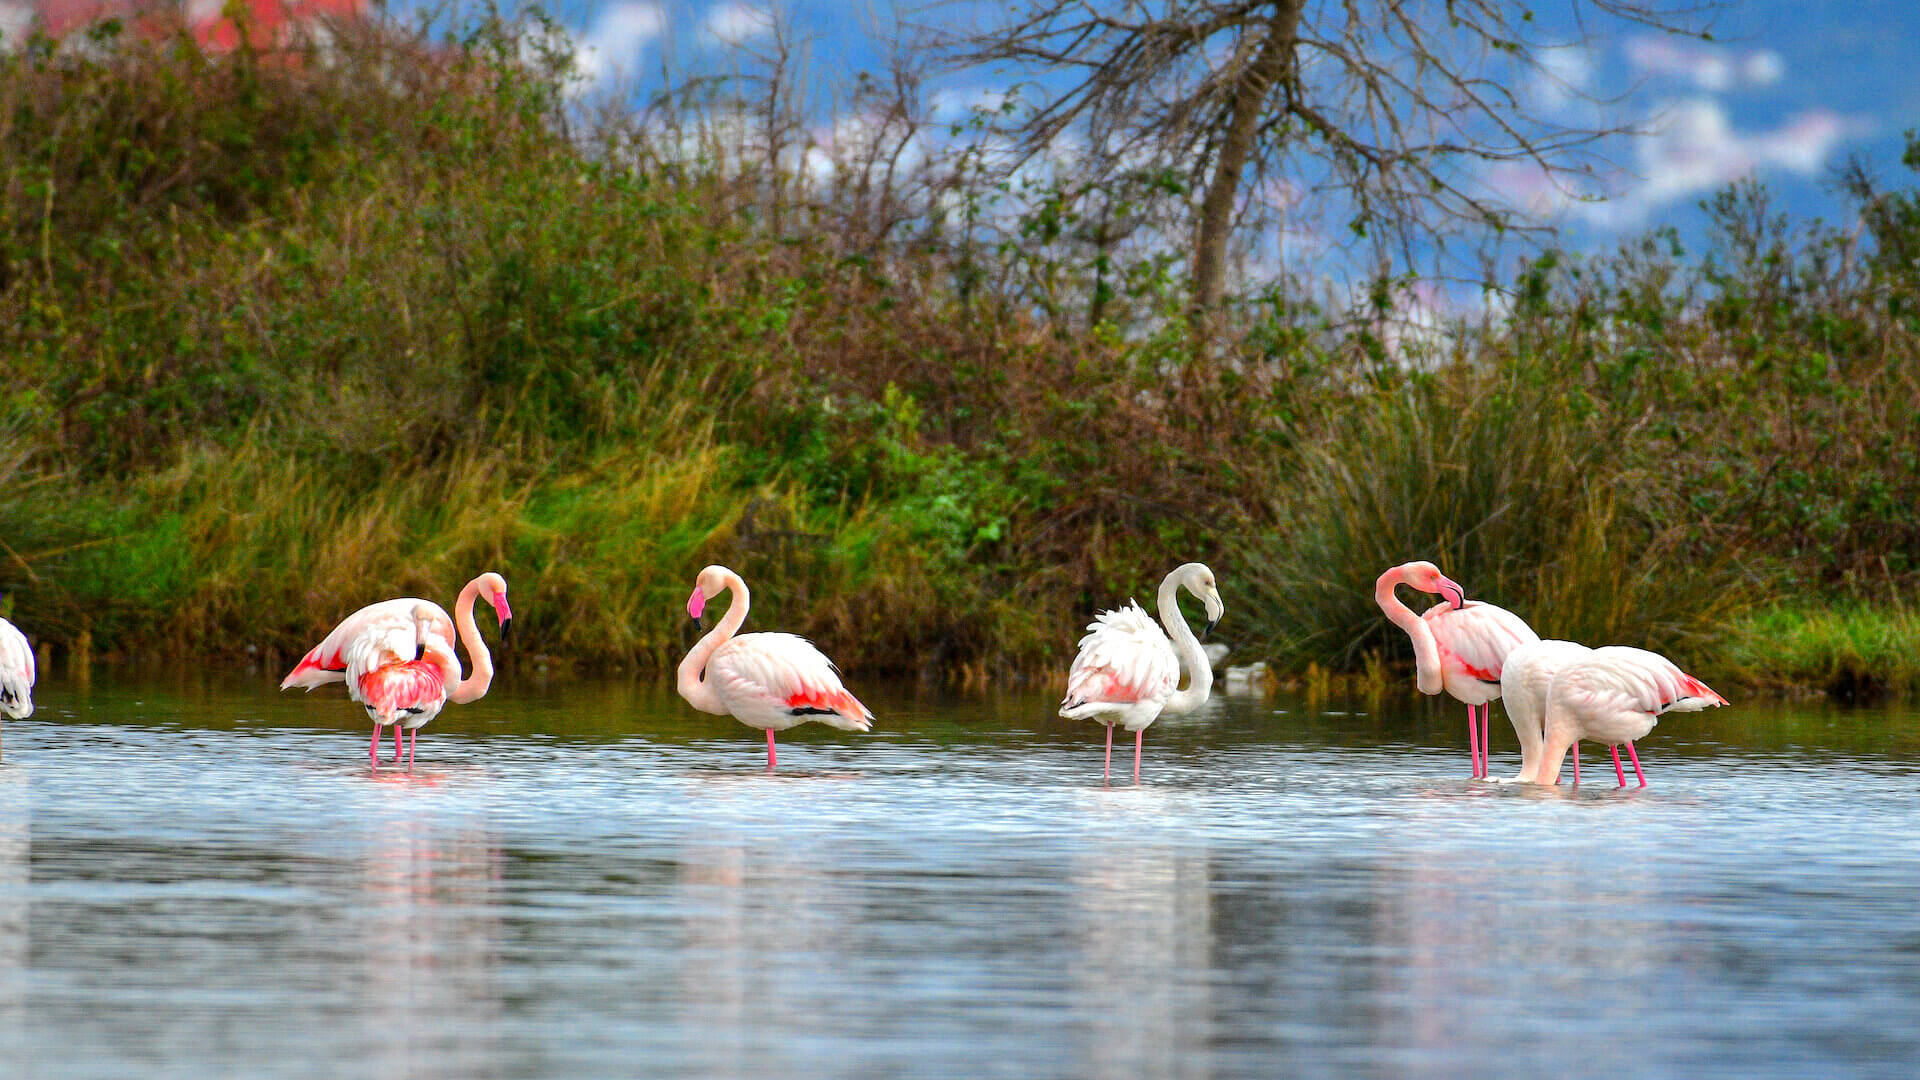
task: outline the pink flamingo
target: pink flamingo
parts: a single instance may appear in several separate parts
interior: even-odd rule
[[[1551,680],[1543,720],[1543,749],[1536,782],[1556,784],[1567,751],[1574,752],[1574,784],[1579,784],[1578,740],[1598,741],[1611,747],[1619,785],[1626,786],[1617,747],[1625,742],[1641,788],[1647,785],[1632,743],[1649,733],[1664,713],[1699,711],[1728,704],[1727,700],[1659,654],[1631,647],[1609,646],[1565,664]]]
[[[1467,600],[1461,587],[1428,561],[1412,561],[1387,570],[1376,581],[1375,600],[1389,619],[1409,635],[1415,652],[1418,690],[1430,696],[1444,691],[1469,706],[1469,732],[1474,778],[1486,778],[1490,735],[1490,703],[1501,696],[1501,679],[1505,657],[1516,648],[1539,640],[1538,636],[1521,618],[1495,605]],[[1401,584],[1444,597],[1444,601],[1417,615],[1399,600],[1394,589]],[[1476,728],[1475,708],[1481,710]]]
[[[1198,562],[1181,565],[1165,577],[1159,588],[1157,602],[1163,631],[1136,602],[1098,614],[1079,644],[1079,651],[1069,671],[1066,694],[1058,715],[1073,719],[1093,718],[1106,726],[1106,766],[1102,776],[1109,778],[1114,725],[1120,724],[1136,735],[1134,778],[1138,783],[1144,732],[1163,712],[1176,715],[1192,712],[1208,700],[1212,683],[1212,667],[1178,607],[1178,590],[1183,586],[1204,603],[1208,621],[1202,636],[1210,632],[1224,614],[1213,571]],[[1176,692],[1183,660],[1189,675],[1189,689]]]
[[[31,694],[36,678],[35,657],[28,641],[18,629],[5,619],[0,618],[0,716],[16,719],[25,719],[31,716],[34,710]]]
[[[814,720],[842,730],[869,732],[873,714],[844,687],[831,661],[806,639],[786,633],[756,633],[734,636],[749,614],[750,594],[742,578],[726,567],[711,564],[700,572],[686,608],[697,628],[707,601],[730,589],[735,596],[721,622],[697,642],[678,667],[677,690],[686,701],[701,712],[732,716],[742,723],[766,731],[769,771],[776,766],[775,733]]]
[[[334,682],[346,681],[350,698],[364,705],[375,726],[369,755],[377,769],[381,728],[393,726],[396,764],[401,760],[403,728],[408,734],[405,757],[410,768],[418,729],[434,718],[447,703],[469,703],[487,694],[494,672],[491,656],[473,617],[474,601],[483,594],[494,609],[503,633],[512,619],[504,577],[489,571],[469,581],[457,598],[453,620],[434,602],[413,598],[392,599],[362,607],[337,626],[320,644],[311,649],[281,683],[281,690],[296,686],[310,689]],[[464,679],[452,644],[455,625],[474,666],[471,674]]]

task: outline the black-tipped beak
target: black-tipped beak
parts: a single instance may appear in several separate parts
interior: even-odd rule
[[[1219,620],[1215,619],[1207,622],[1204,626],[1199,639],[1204,642],[1208,637],[1217,625]]]
[[[512,630],[513,620],[510,618],[500,621],[500,627],[501,639],[503,646],[511,642],[512,638]]]
[[[699,632],[703,630],[702,622],[700,617],[696,616],[690,618],[690,620],[695,631]]]

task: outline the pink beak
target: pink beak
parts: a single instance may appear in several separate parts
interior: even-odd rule
[[[1441,576],[1438,583],[1440,593],[1456,610],[1464,607],[1466,600],[1464,589],[1449,578]]]
[[[504,592],[495,597],[492,601],[500,625],[504,627],[512,618],[512,613],[506,596]]]
[[[687,606],[688,613],[691,619],[697,621],[701,618],[706,600],[702,591],[696,587],[689,599]]]

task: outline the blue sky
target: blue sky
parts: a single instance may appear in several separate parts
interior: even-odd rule
[[[1847,209],[1831,189],[1834,173],[1850,154],[1865,157],[1885,181],[1905,182],[1899,163],[1905,129],[1920,127],[1920,80],[1907,75],[1920,53],[1920,3],[1904,0],[1821,3],[1802,0],[1749,0],[1718,15],[1712,43],[1664,37],[1630,27],[1555,61],[1566,82],[1618,100],[1611,116],[1651,127],[1658,133],[1613,148],[1612,198],[1598,203],[1568,201],[1522,169],[1490,176],[1489,183],[1561,224],[1570,247],[1598,247],[1666,223],[1697,233],[1699,200],[1730,181],[1750,175],[1762,178],[1794,216],[1844,220]],[[724,71],[731,63],[728,43],[751,46],[767,32],[769,5],[759,0],[616,0],[610,3],[573,0],[554,9],[583,45],[583,67],[603,85],[654,85],[663,60],[680,73]],[[880,64],[870,28],[890,22],[890,6],[796,0],[773,7],[804,37],[812,76],[824,84]],[[949,90],[960,100],[994,89],[986,72],[966,72],[949,77]],[[921,10],[962,17],[964,6]],[[1537,3],[1542,19],[1553,16],[1552,2]],[[1592,107],[1569,99],[1569,111]]]

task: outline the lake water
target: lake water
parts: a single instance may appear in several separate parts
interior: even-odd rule
[[[482,703],[452,708],[421,735],[414,774],[369,771],[362,714],[335,689],[279,695],[272,675],[42,684],[34,720],[6,723],[0,782],[0,1071],[9,1077],[705,1077],[1912,1076],[1920,1059],[1920,726],[1914,713],[1757,704],[1667,720],[1641,745],[1651,788],[1618,790],[1604,756],[1589,749],[1581,789],[1512,791],[1469,781],[1463,707],[1405,699],[1320,703],[1240,696],[1149,731],[1142,785],[1100,782],[1101,728],[1053,718],[1050,693],[947,696],[854,682],[881,720],[868,737],[809,726],[783,736],[779,772],[767,776],[760,733],[689,710],[660,685],[586,682],[543,686],[509,673]],[[1495,769],[1517,766],[1511,729],[1495,732]]]

